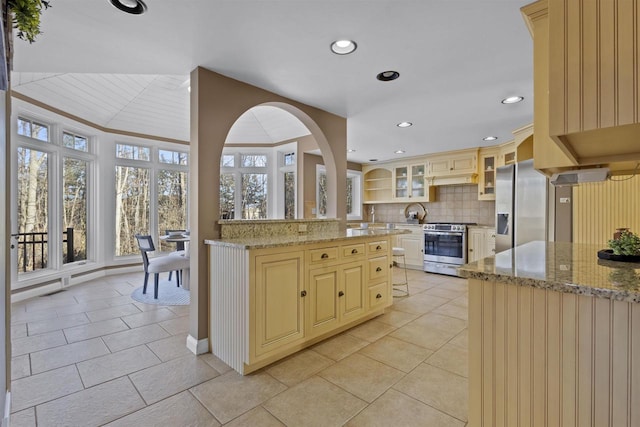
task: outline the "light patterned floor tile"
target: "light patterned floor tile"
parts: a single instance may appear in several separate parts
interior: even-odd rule
[[[96,338],[36,352],[31,353],[31,365],[34,374],[65,366],[104,355],[109,353],[108,349],[100,338]]]
[[[382,315],[376,318],[377,321],[388,324],[397,328],[401,327],[414,320],[420,315],[416,314],[412,314],[396,310],[390,310]]]
[[[36,407],[38,427],[81,426],[91,427],[100,426],[144,407],[144,402],[126,376],[125,377],[84,390]]]
[[[75,366],[69,366],[12,381],[12,388],[11,393],[12,397],[11,410],[14,412],[45,402],[56,399],[83,389],[83,386]]]
[[[223,424],[239,416],[285,390],[285,386],[266,373],[258,373],[242,376],[235,372],[229,372],[224,375],[194,387],[191,391],[198,400]]]
[[[131,329],[147,325],[161,322],[167,320],[172,319],[177,317],[174,313],[165,308],[162,308],[157,310],[144,312],[137,314],[122,317],[122,319]]]
[[[156,324],[141,327],[107,335],[102,338],[112,352],[116,352],[128,348],[166,338],[170,336],[166,331]]]
[[[256,407],[230,422],[224,425],[227,427],[283,427],[286,425],[283,424],[262,407]]]
[[[468,380],[460,376],[426,364],[421,364],[393,387],[395,389],[454,417],[462,421],[467,421],[468,395]]]
[[[148,404],[152,404],[172,395],[209,380],[218,376],[220,374],[204,362],[200,360],[194,355],[188,356],[172,360],[137,372],[129,376],[144,399]]]
[[[220,425],[217,421],[198,401],[190,392],[184,391],[122,418],[106,425],[110,427],[145,426],[200,426],[215,427]]]
[[[186,356],[192,354],[190,350],[186,346],[186,334],[179,335],[176,335],[163,339],[152,342],[147,345],[163,362],[180,357]]]
[[[146,345],[131,348],[82,362],[78,363],[77,367],[85,387],[90,387],[156,365],[162,363]]]
[[[306,427],[318,427],[341,426],[368,405],[362,400],[348,393],[339,387],[317,376],[315,376],[281,393],[267,402],[262,406],[287,426]]]
[[[16,380],[31,375],[31,367],[29,353],[24,355],[18,356],[11,359],[11,379]]]
[[[217,371],[221,374],[224,374],[232,370],[232,368],[217,357],[211,353],[204,353],[206,354],[201,354],[197,356],[198,358],[206,363]]]
[[[27,324],[25,323],[20,323],[22,324],[17,324],[11,325],[11,337],[12,339],[23,338],[28,336],[27,331]]]
[[[27,326],[28,330],[28,335],[31,336],[62,329],[89,323],[89,320],[84,312],[75,314],[58,317],[57,318],[32,322],[28,322]]]
[[[434,351],[438,349],[458,333],[454,331],[445,331],[438,329],[432,328],[413,322],[393,332],[390,336]]]
[[[62,331],[59,330],[48,333],[22,338],[12,340],[12,356],[14,357],[32,352],[68,344]]]
[[[445,315],[453,317],[467,321],[468,317],[468,308],[459,306],[452,303],[448,303],[437,308],[432,312],[435,313]]]
[[[414,426],[437,427],[464,427],[465,423],[395,390],[391,389],[384,394],[359,414],[346,424],[347,427],[386,427],[390,425],[408,427]]]
[[[112,319],[66,329],[63,330],[68,342],[70,343],[93,338],[129,329],[125,323],[119,318]]]
[[[379,361],[404,372],[409,372],[434,353],[428,349],[388,336],[379,340],[360,350],[359,353]]]
[[[327,367],[335,363],[334,361],[312,350],[304,350],[289,357],[284,360],[270,366],[267,370],[269,374],[281,382],[288,386],[294,385],[312,376]]]
[[[11,427],[36,427],[36,423],[35,408],[30,408],[25,410],[11,414],[10,419],[10,423],[9,423]]]
[[[189,316],[184,316],[160,322],[159,325],[169,333],[172,335],[181,334],[179,335],[188,334],[189,330]],[[175,313],[171,311],[167,308],[171,312],[175,317]]]
[[[464,377],[468,377],[468,349],[459,347],[451,344],[445,344],[426,360],[426,363],[459,375]]]
[[[135,305],[131,304],[125,304],[121,305],[88,312],[87,311],[87,315],[91,322],[96,322],[100,321],[119,317],[133,314],[137,314],[141,312]]]
[[[379,322],[375,320],[370,320],[360,325],[350,329],[347,332],[348,334],[367,341],[373,342],[394,331],[396,327],[389,325],[385,323]]]
[[[361,399],[371,403],[405,375],[403,372],[362,355],[356,353],[342,360],[320,372],[318,375],[327,380],[353,394]]]
[[[318,353],[324,356],[337,361],[342,359],[368,345],[369,342],[351,335],[344,333],[323,341],[313,346],[312,349]]]

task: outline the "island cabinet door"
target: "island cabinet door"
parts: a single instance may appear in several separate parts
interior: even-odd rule
[[[306,293],[304,288],[303,267],[303,253],[285,253],[256,256],[255,267],[255,312],[254,355],[260,356],[284,346],[304,339],[305,335],[304,324],[304,300]]]
[[[355,263],[341,268],[341,274],[342,282],[338,293],[341,318],[341,322],[348,322],[363,315],[365,311],[365,275],[363,263]]]
[[[339,285],[338,266],[332,266],[330,267],[319,268],[310,270],[308,286],[309,292],[307,297],[308,329],[308,336],[316,336],[331,330],[336,327],[339,321],[338,301]]]

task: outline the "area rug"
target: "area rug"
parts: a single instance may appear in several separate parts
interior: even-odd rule
[[[190,301],[190,295],[189,291],[177,286],[175,281],[161,280],[159,282],[158,299],[153,299],[154,292],[153,275],[150,275],[146,294],[142,294],[143,288],[142,286],[134,290],[131,296],[135,301],[141,302],[146,304],[165,305],[189,305]]]

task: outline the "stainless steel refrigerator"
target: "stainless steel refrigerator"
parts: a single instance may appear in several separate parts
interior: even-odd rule
[[[547,177],[533,168],[533,159],[497,168],[495,185],[496,199],[496,253],[533,241],[539,240],[543,241],[547,239],[548,195],[549,184]]]

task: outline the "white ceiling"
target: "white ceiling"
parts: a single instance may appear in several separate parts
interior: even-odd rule
[[[529,0],[146,0],[148,12],[142,16],[127,15],[113,7],[108,0],[55,0],[42,17],[42,34],[33,45],[16,39],[14,46],[13,86],[16,91],[105,127],[184,140],[189,140],[189,71],[200,66],[348,118],[348,146],[357,151],[348,155],[349,161],[385,160],[400,157],[392,152],[403,148],[408,156],[485,145],[482,136],[498,136],[497,144],[511,140],[511,131],[532,121],[532,42],[519,10]],[[301,136],[299,126],[288,131],[283,115],[268,109],[245,114],[227,140],[231,142],[275,142]],[[332,55],[328,44],[339,38],[351,38],[359,44],[355,53],[345,56]],[[383,83],[375,79],[376,73],[392,69],[401,73],[399,80]],[[525,97],[525,102],[505,106],[498,101],[514,93]],[[414,126],[403,130],[394,125],[403,120],[414,122]]]

